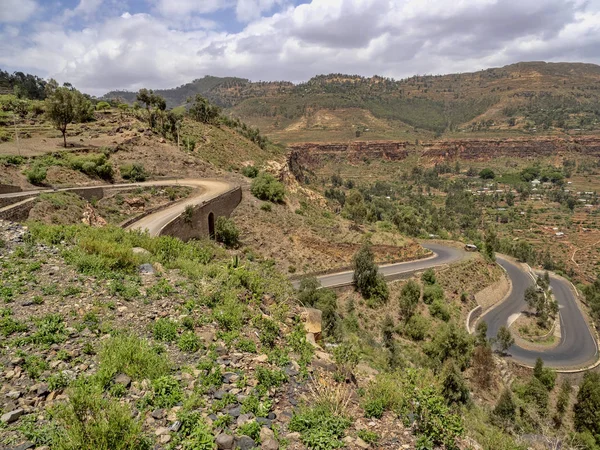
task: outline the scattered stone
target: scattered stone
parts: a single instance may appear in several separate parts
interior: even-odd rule
[[[47,384],[46,383],[42,383],[38,386],[37,391],[38,398],[39,397],[43,397],[47,396],[50,392]]]
[[[237,406],[233,408],[232,408],[227,411],[227,413],[235,419],[236,419],[240,416],[241,412],[241,406]]]
[[[238,417],[236,422],[238,426],[240,426],[246,423],[251,421],[254,417],[255,416],[251,413],[245,413],[247,414],[242,414]]]
[[[13,390],[14,391],[11,391],[6,394],[6,397],[14,400],[18,399],[21,395],[21,393],[22,392]]]
[[[16,421],[24,414],[24,410],[21,408],[7,412],[0,417],[0,421],[4,422],[8,424],[12,423]]]
[[[218,400],[224,399],[223,398],[227,393],[226,391],[222,390],[217,390],[213,395],[214,398]]]
[[[35,444],[33,442],[27,441],[17,446],[12,448],[12,450],[26,450],[35,448]]]
[[[220,450],[229,450],[233,449],[234,444],[234,440],[233,436],[223,433],[222,433],[217,436],[216,440],[217,448]]]
[[[263,427],[271,428],[271,420],[264,418],[260,417],[256,419],[256,422],[260,424]]]
[[[299,432],[292,432],[287,434],[286,434],[285,438],[290,441],[292,442],[297,441],[299,441],[301,436]]]
[[[160,420],[164,418],[165,416],[165,410],[163,409],[157,409],[152,412],[151,415],[154,419]]]
[[[256,445],[255,441],[251,438],[247,436],[242,436],[237,439],[237,440],[236,444],[239,449],[240,450],[250,450],[256,447]]]
[[[369,444],[364,441],[359,437],[358,437],[355,442],[355,443],[359,448],[366,449],[370,448],[370,444]]]
[[[269,439],[275,439],[274,432],[270,429],[266,427],[262,427],[260,431],[260,442],[264,442]]]
[[[146,256],[151,254],[149,251],[143,248],[139,247],[133,247],[131,251],[135,254]]]
[[[159,441],[162,444],[166,444],[171,441],[171,437],[169,434],[165,434],[160,436]]]
[[[261,445],[261,450],[278,450],[279,448],[279,443],[274,439],[271,438],[264,440]]]
[[[300,320],[304,323],[304,327],[307,333],[313,334],[315,341],[320,341],[322,332],[322,311],[314,308],[305,308],[300,314]]]
[[[274,420],[278,417],[277,416],[274,412],[270,412],[267,417],[270,420]]]
[[[169,429],[165,427],[160,427],[154,431],[156,436],[160,436],[164,435],[169,434]]]
[[[268,355],[264,354],[262,354],[253,359],[257,362],[263,363],[268,361]]]
[[[142,274],[153,274],[156,272],[155,271],[152,265],[148,263],[144,263],[139,266],[139,272]]]
[[[182,425],[183,424],[179,421],[174,421],[169,428],[169,431],[176,432],[178,432]]]

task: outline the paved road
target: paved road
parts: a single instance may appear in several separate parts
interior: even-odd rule
[[[235,186],[225,181],[213,180],[185,179],[179,180],[177,185],[195,187],[200,189],[183,200],[176,203],[169,207],[151,214],[126,227],[126,229],[139,230],[147,230],[151,236],[157,236],[165,225],[180,215],[188,205],[197,205],[214,198],[232,189]],[[173,181],[166,182],[153,182],[143,183],[142,185],[152,186],[173,185]]]
[[[582,367],[596,360],[597,356],[597,347],[596,342],[578,306],[569,282],[552,274],[551,286],[559,305],[562,336],[560,342],[556,347],[543,351],[528,350],[513,344],[508,351],[509,355],[519,362],[528,365],[534,365],[537,358],[541,357],[547,366],[555,368],[575,368]],[[512,291],[506,299],[484,315],[481,320],[488,322],[488,337],[495,337],[499,328],[508,324],[509,318],[513,318],[526,309],[524,293],[527,286],[534,284],[532,277],[520,267],[498,255],[497,262],[505,268],[512,283]],[[422,245],[433,251],[435,256],[420,260],[380,266],[380,272],[388,279],[404,275],[428,268],[459,261],[466,256],[464,251],[439,244],[426,243]],[[323,287],[338,287],[352,284],[352,270],[316,277]],[[298,287],[300,281],[295,281],[293,286]]]
[[[546,350],[530,350],[514,345],[509,348],[508,352],[515,360],[528,365],[534,365],[537,358],[541,357],[547,366],[556,368],[580,367],[596,360],[597,354],[597,344],[578,306],[569,282],[562,278],[551,276],[551,286],[555,297],[559,304],[560,311],[561,339],[557,346]],[[509,318],[514,317],[527,309],[524,300],[524,292],[527,287],[534,284],[532,277],[515,264],[499,256],[496,261],[505,269],[512,282],[512,290],[509,296],[500,304],[485,314],[480,320],[487,322],[488,326],[488,337],[495,337],[499,328],[508,324]]]
[[[153,236],[159,235],[163,227],[183,212],[188,205],[197,205],[214,198],[226,192],[235,187],[233,184],[220,180],[202,179],[180,179],[176,180],[164,180],[135,183],[127,183],[96,186],[67,188],[52,190],[37,190],[20,192],[0,195],[0,197],[9,198],[13,198],[26,197],[46,192],[64,192],[73,189],[92,189],[99,188],[116,189],[123,188],[171,186],[177,185],[195,188],[195,191],[188,197],[160,211],[154,212],[125,228],[129,229],[148,230],[149,234]],[[17,204],[12,204],[5,208],[13,207]]]
[[[379,271],[388,279],[402,276],[417,271],[458,261],[465,257],[465,252],[462,250],[435,243],[424,243],[423,246],[434,252],[434,256],[427,258],[418,260],[379,266]],[[353,271],[345,271],[337,273],[316,277],[323,287],[336,287],[352,285]],[[298,280],[293,282],[294,287],[298,287],[300,283]]]

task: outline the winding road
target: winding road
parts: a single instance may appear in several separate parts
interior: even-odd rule
[[[596,340],[583,316],[575,298],[571,285],[568,281],[552,274],[550,284],[554,295],[559,304],[559,316],[561,332],[560,342],[555,346],[542,350],[535,350],[523,348],[515,344],[508,349],[509,355],[517,361],[526,365],[533,366],[537,358],[541,357],[547,366],[555,368],[563,368],[580,367],[595,361],[598,355],[598,350]],[[525,289],[534,283],[532,277],[516,264],[498,255],[497,261],[506,271],[512,283],[512,290],[504,301],[485,313],[480,320],[486,321],[488,328],[488,338],[495,337],[500,327],[507,325],[510,319],[515,317],[527,308],[524,298]]]
[[[569,281],[551,274],[551,286],[560,308],[561,339],[557,345],[543,350],[532,350],[513,345],[508,350],[509,355],[516,361],[524,365],[533,366],[537,358],[541,357],[547,366],[557,369],[570,369],[581,368],[596,361],[598,357],[597,343],[578,305]],[[481,319],[488,323],[488,338],[495,337],[500,327],[508,325],[509,321],[525,310],[524,293],[527,287],[534,284],[532,277],[520,267],[498,254],[497,261],[506,271],[512,285],[511,291],[503,301],[485,313]],[[424,247],[430,249],[435,255],[424,259],[380,266],[379,271],[388,279],[396,278],[422,270],[459,261],[465,257],[464,251],[436,243],[423,243]],[[323,287],[338,287],[352,284],[352,270],[316,277]],[[299,287],[299,281],[294,281],[294,286]]]

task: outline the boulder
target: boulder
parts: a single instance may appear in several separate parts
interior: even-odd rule
[[[229,450],[233,449],[234,444],[234,440],[233,436],[223,433],[222,433],[217,436],[216,440],[217,448],[220,450]]]

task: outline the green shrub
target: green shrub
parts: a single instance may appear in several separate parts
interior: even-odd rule
[[[285,373],[281,370],[277,369],[272,370],[264,367],[257,367],[255,373],[259,386],[260,386],[267,390],[274,387],[279,387],[287,381],[287,377]]]
[[[35,379],[39,378],[42,373],[49,368],[48,363],[41,357],[37,355],[29,355],[24,358],[23,368],[30,378]]]
[[[110,109],[111,107],[111,106],[108,102],[102,101],[101,101],[96,104],[96,110],[100,111]]]
[[[266,203],[266,202],[261,204],[260,209],[267,212],[271,212],[272,210],[272,205],[270,203]]]
[[[153,335],[155,339],[159,341],[170,342],[174,341],[177,337],[177,324],[173,321],[167,318],[161,318],[156,320],[153,326]]]
[[[543,367],[543,360],[540,358],[538,358],[535,365],[533,375],[545,386],[548,391],[550,391],[554,388],[556,379],[556,372],[549,368]]]
[[[217,218],[215,226],[215,236],[216,240],[223,243],[228,247],[233,247],[238,245],[239,241],[239,235],[240,233],[234,221],[223,216]]]
[[[244,166],[242,170],[242,174],[247,177],[250,178],[256,178],[258,175],[259,171],[257,167],[255,166]]]
[[[469,365],[473,349],[474,341],[473,337],[469,335],[463,327],[459,327],[455,323],[451,322],[449,324],[445,324],[437,329],[432,341],[425,344],[423,351],[429,356],[433,367],[440,367],[448,359],[452,359],[457,363],[460,370],[465,370]]]
[[[516,406],[510,390],[508,389],[504,389],[492,413],[501,420],[505,422],[510,422],[514,421],[516,413]]]
[[[285,191],[284,186],[271,175],[263,172],[258,175],[252,182],[251,187],[251,193],[256,197],[262,200],[270,201],[276,203],[284,201]]]
[[[378,268],[374,261],[374,256],[371,248],[371,244],[367,242],[357,252],[353,257],[353,282],[357,290],[367,299],[372,299],[380,303],[386,302],[389,296],[389,292],[383,276],[378,273]]]
[[[148,176],[144,168],[144,166],[138,163],[131,163],[129,164],[125,164],[120,167],[120,172],[123,179],[129,180],[133,182],[142,182],[146,180]]]
[[[361,438],[365,443],[373,445],[377,444],[380,438],[378,434],[372,431],[367,430],[365,429],[361,429],[363,430],[359,430],[357,434],[359,438]]]
[[[429,307],[429,311],[432,316],[446,322],[450,320],[450,313],[448,308],[440,299],[435,299]]]
[[[587,372],[584,376],[583,381],[577,394],[577,401],[574,407],[574,421],[575,429],[580,432],[588,432],[596,437],[596,445],[600,445],[600,374],[591,372]]]
[[[300,432],[302,441],[310,450],[330,450],[340,448],[345,445],[341,440],[345,433],[346,428],[350,425],[351,421],[343,416],[338,415],[321,405],[311,407],[307,406],[301,408],[293,414],[288,427],[290,431],[296,432]]]
[[[252,413],[258,417],[267,417],[271,409],[272,405],[271,400],[267,397],[261,399],[257,394],[251,394],[243,400],[241,410],[242,413]]]
[[[259,330],[259,338],[262,344],[268,347],[272,347],[274,346],[279,335],[279,326],[277,323],[270,319],[262,317],[257,317],[254,321],[255,325]]]
[[[75,383],[68,393],[68,401],[57,405],[54,410],[53,416],[58,426],[53,442],[52,448],[59,450],[145,450],[151,448],[150,440],[143,435],[141,421],[134,419],[130,407],[111,398],[103,396],[102,388],[86,379],[81,379]]]
[[[215,440],[210,428],[204,421],[200,412],[196,411],[192,412],[185,411],[178,416],[181,423],[181,428],[175,437],[174,444],[180,444],[183,450],[214,450],[215,446]]]
[[[415,430],[418,436],[417,445],[417,449],[422,450],[432,450],[443,445],[446,450],[458,450],[457,439],[463,434],[464,430],[460,416],[451,413],[443,397],[437,393],[433,387],[427,387],[421,390],[417,390],[414,403],[415,405],[416,425]]]
[[[66,338],[64,320],[59,314],[49,314],[36,321],[37,329],[29,338],[32,343],[39,344],[46,346],[63,342]]]
[[[178,345],[180,349],[185,352],[192,353],[196,352],[202,348],[202,344],[200,338],[192,331],[188,331],[183,333],[180,337],[178,341]]]
[[[99,355],[99,375],[104,385],[107,385],[114,376],[120,373],[124,373],[134,380],[148,379],[152,380],[167,374],[169,370],[169,363],[164,355],[159,354],[151,347],[147,341],[132,335],[118,335],[111,338],[104,343]]]
[[[444,292],[441,286],[436,284],[432,285],[428,285],[424,287],[423,294],[423,300],[425,304],[430,305],[436,300],[443,301],[444,297]]]
[[[169,408],[174,406],[179,402],[183,400],[183,391],[178,381],[170,376],[163,376],[153,380],[152,385],[153,393],[151,402],[154,407],[161,408]]]
[[[256,353],[257,351],[257,347],[255,342],[250,339],[244,338],[238,338],[236,347],[239,351],[251,353]]]
[[[29,182],[34,185],[40,185],[45,180],[47,176],[47,172],[46,168],[39,165],[35,165],[24,172]]]
[[[227,331],[231,331],[240,330],[246,321],[248,312],[247,307],[236,298],[227,297],[213,309],[213,317],[222,328]]]
[[[429,320],[420,314],[417,314],[412,316],[404,326],[403,333],[409,338],[414,341],[422,341],[427,336],[430,326]]]
[[[413,280],[409,280],[406,284],[404,284],[400,293],[398,300],[400,309],[400,313],[402,318],[407,321],[411,318],[414,313],[419,301],[421,294],[421,289],[418,283]]]
[[[248,436],[252,438],[255,442],[260,443],[260,435],[261,425],[255,421],[250,421],[238,427],[237,432],[238,434]]]
[[[7,337],[15,333],[24,332],[28,330],[28,326],[10,317],[10,309],[8,313],[0,315],[0,333],[3,337]]]
[[[68,377],[64,373],[60,372],[50,376],[47,380],[48,388],[51,391],[55,391],[62,390],[68,386],[70,381]]]
[[[423,273],[421,278],[425,286],[431,286],[436,284],[436,275],[434,270],[430,268],[426,270]]]

